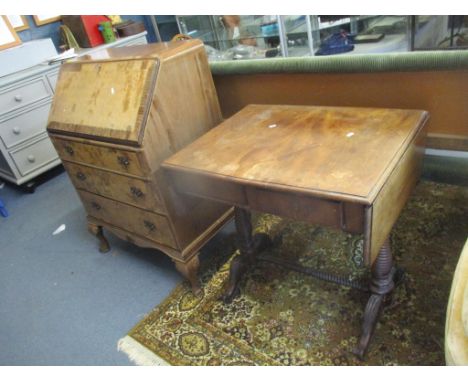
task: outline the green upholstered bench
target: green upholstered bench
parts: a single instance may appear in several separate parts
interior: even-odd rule
[[[320,57],[297,57],[244,60],[220,61],[210,63],[212,75],[255,74],[294,73],[359,73],[407,71],[424,71],[445,70],[468,69],[468,50],[457,50],[455,51],[433,51],[375,54],[357,55],[339,55]]]

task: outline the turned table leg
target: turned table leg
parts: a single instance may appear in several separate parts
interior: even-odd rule
[[[202,289],[199,280],[198,276],[199,264],[200,266],[199,259],[199,255],[197,254],[191,258],[188,262],[182,262],[174,260],[175,265],[177,270],[190,282],[192,289],[194,295],[198,296],[202,294]]]
[[[226,303],[230,303],[240,292],[239,287],[239,283],[242,275],[248,267],[253,264],[256,254],[271,245],[271,241],[267,234],[260,234],[252,235],[251,213],[247,210],[239,207],[235,207],[235,224],[238,238],[238,242],[240,254],[235,257],[231,262],[229,278],[226,290],[222,300]]]
[[[99,250],[101,253],[105,253],[109,251],[110,247],[108,242],[103,233],[102,226],[97,225],[92,223],[88,223],[88,231],[99,239],[100,244],[99,246]]]
[[[372,275],[370,283],[370,287],[371,295],[367,303],[364,313],[360,340],[358,346],[353,352],[362,360],[368,348],[368,347],[376,325],[382,305],[386,296],[390,294],[394,288],[393,271],[393,263],[389,239],[387,238],[380,250],[379,254],[372,267]]]

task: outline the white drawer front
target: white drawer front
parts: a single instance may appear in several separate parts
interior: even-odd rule
[[[55,90],[56,85],[58,78],[59,73],[58,71],[53,73],[47,74],[47,78],[51,87],[54,92]]]
[[[7,148],[10,148],[46,131],[47,121],[50,108],[50,103],[46,104],[11,118],[0,123],[0,137]]]
[[[46,82],[45,78],[41,77],[34,80],[34,81],[23,84],[12,89],[11,88],[0,93],[0,115],[28,105],[32,103],[51,96],[52,94],[48,84]]]
[[[143,45],[147,44],[147,42],[145,38],[141,39],[139,39],[130,43],[129,43],[124,46],[130,46]]]
[[[47,135],[43,139],[19,150],[10,153],[11,156],[22,176],[24,176],[30,173],[52,161],[59,157]]]

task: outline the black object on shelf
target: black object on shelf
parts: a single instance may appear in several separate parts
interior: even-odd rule
[[[141,22],[136,22],[132,20],[127,20],[125,21],[114,25],[114,26],[120,38],[121,37],[125,37],[137,34],[142,32],[146,30],[144,24]]]
[[[359,34],[354,37],[353,41],[355,44],[362,43],[372,43],[381,41],[385,36],[384,32],[379,34]]]
[[[277,48],[271,48],[273,49],[268,49],[265,53],[265,57],[268,58],[275,57],[279,55],[279,49]]]

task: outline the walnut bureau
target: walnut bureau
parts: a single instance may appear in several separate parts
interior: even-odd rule
[[[232,208],[221,203],[177,194],[168,185],[160,168],[162,161],[222,121],[220,109],[203,44],[198,39],[103,50],[95,57],[91,56],[62,65],[48,121],[48,133],[86,209],[89,231],[99,238],[101,252],[109,251],[109,245],[103,234],[103,227],[121,238],[141,246],[155,248],[171,257],[179,271],[190,281],[194,294],[201,291],[197,275],[199,264],[198,251],[232,215]]]
[[[229,280],[224,298],[228,304],[239,292],[239,280],[246,268],[253,265],[254,260],[270,261],[321,279],[366,290],[370,295],[364,314],[361,337],[355,353],[360,357],[364,356],[376,323],[379,311],[386,297],[392,292],[400,273],[393,265],[388,236],[418,179],[424,148],[426,112],[416,110],[268,105],[249,105],[165,161],[163,165],[171,182],[179,193],[186,193],[235,206],[235,220],[240,246],[240,253],[231,263]],[[269,256],[267,249],[272,241],[264,234],[252,235],[250,210],[270,213],[363,235],[364,261],[372,270],[372,278],[365,283],[352,283],[348,280]]]

